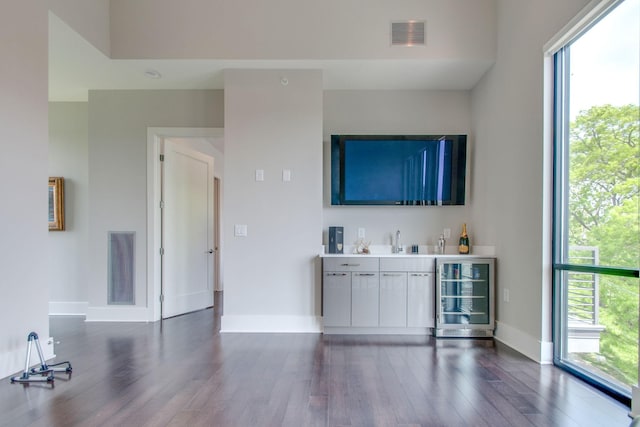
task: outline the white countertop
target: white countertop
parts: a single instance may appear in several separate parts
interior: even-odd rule
[[[409,258],[413,257],[420,258],[458,258],[462,257],[477,258],[493,257],[493,255],[469,254],[465,255],[457,254],[411,254],[412,253],[406,254],[403,253],[399,254],[359,254],[355,253],[335,254],[327,254],[323,253],[318,256],[327,258],[334,257],[361,257],[384,258]]]
[[[462,257],[479,258],[495,257],[495,248],[492,246],[473,246],[469,255],[463,255],[456,253],[457,247],[447,248],[444,254],[438,254],[433,252],[429,246],[419,246],[419,253],[391,253],[391,247],[387,245],[373,246],[370,247],[371,253],[367,254],[360,254],[355,252],[355,246],[345,246],[343,254],[335,254],[325,253],[326,248],[324,246],[318,255],[321,257],[369,257],[386,258],[409,257],[440,258],[458,258]]]

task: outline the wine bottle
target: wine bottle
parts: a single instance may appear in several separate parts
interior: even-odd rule
[[[469,240],[466,227],[466,223],[464,224],[463,225],[462,232],[459,241],[459,254],[469,254]]]

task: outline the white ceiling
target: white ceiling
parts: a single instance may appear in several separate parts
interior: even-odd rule
[[[325,90],[351,89],[356,90],[467,90],[474,86],[491,65],[490,61],[471,60],[457,61],[410,60],[194,60],[112,60],[85,40],[58,18],[52,16],[49,21],[49,101],[87,101],[89,90],[143,89],[224,89],[223,70],[228,68],[261,69],[322,69]],[[151,79],[145,76],[145,70],[156,70],[163,76],[159,79]]]

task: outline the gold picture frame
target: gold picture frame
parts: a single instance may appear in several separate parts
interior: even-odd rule
[[[62,231],[65,229],[64,214],[64,177],[49,177],[48,188],[48,213],[49,231]]]

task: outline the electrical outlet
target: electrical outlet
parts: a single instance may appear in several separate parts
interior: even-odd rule
[[[443,236],[445,239],[449,239],[451,236],[451,229],[449,228],[445,228],[443,232]]]
[[[503,298],[504,302],[509,302],[509,289],[504,289],[503,292]]]
[[[364,239],[365,237],[365,228],[358,228],[358,238]]]

